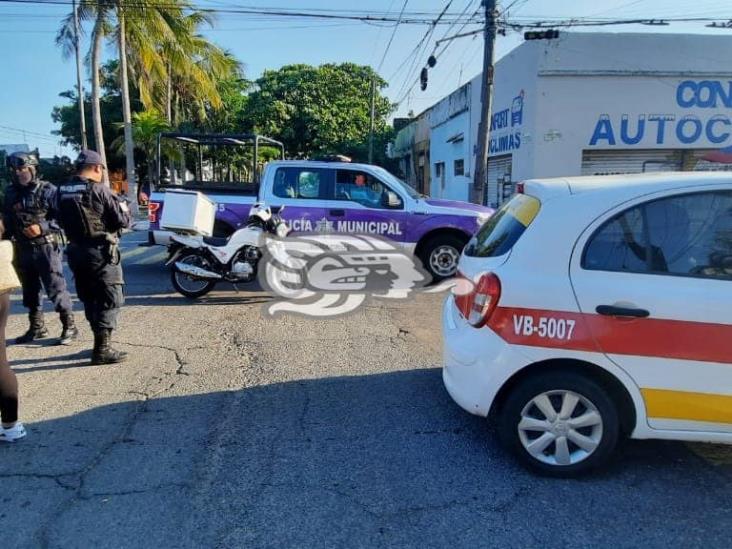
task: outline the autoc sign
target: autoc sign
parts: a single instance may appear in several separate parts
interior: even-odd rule
[[[677,106],[681,109],[714,109],[718,111],[707,116],[680,112],[674,113],[647,113],[635,115],[621,114],[619,121],[606,114],[599,115],[589,142],[589,146],[633,146],[638,145],[645,139],[662,146],[674,138],[683,144],[690,145],[699,142],[707,142],[714,145],[728,144],[732,135],[732,120],[726,109],[732,108],[732,81],[694,81],[688,80],[682,82],[676,87],[675,96]]]

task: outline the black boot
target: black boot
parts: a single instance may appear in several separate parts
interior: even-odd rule
[[[60,317],[63,327],[61,335],[58,342],[58,345],[68,345],[78,337],[78,330],[75,325],[74,317],[72,313],[62,313]]]
[[[48,332],[45,326],[44,319],[42,311],[31,311],[29,314],[29,318],[30,326],[27,332],[23,335],[15,339],[15,344],[23,344],[31,342],[35,340],[44,338],[48,336]]]
[[[122,362],[126,359],[127,353],[118,351],[111,347],[111,335],[112,331],[109,329],[102,329],[94,333],[94,348],[92,354],[91,365],[110,364]]]

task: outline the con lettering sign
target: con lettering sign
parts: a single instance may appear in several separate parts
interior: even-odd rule
[[[589,146],[632,146],[653,144],[660,145],[678,143],[685,145],[702,144],[721,145],[730,143],[732,136],[732,118],[726,110],[732,108],[732,81],[694,81],[688,80],[680,83],[675,89],[675,103],[682,110],[670,113],[660,113],[623,114],[615,118],[608,114],[600,114],[589,141]],[[692,114],[686,109],[717,109],[705,115],[698,112]]]

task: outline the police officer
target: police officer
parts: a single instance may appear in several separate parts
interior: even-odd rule
[[[100,155],[92,150],[82,150],[75,163],[76,175],[58,189],[59,218],[69,241],[67,249],[69,266],[73,272],[78,296],[84,304],[85,314],[94,333],[94,345],[91,364],[109,364],[123,361],[127,354],[111,348],[111,333],[116,328],[118,312],[123,303],[123,274],[118,246],[121,230],[130,226],[131,218],[127,204],[113,194],[102,182],[105,166]]]
[[[14,241],[16,267],[23,287],[23,305],[29,309],[30,327],[26,333],[16,339],[16,343],[27,343],[48,335],[42,312],[42,285],[60,316],[63,328],[58,344],[68,344],[79,336],[72,312],[72,304],[62,269],[61,232],[55,219],[56,193],[55,186],[40,179],[38,172],[38,159],[35,154],[19,152],[10,155],[5,159],[11,175],[12,183],[6,190],[3,212],[8,237]]]

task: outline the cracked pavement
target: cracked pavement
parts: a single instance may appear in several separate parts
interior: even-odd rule
[[[43,344],[9,348],[10,358],[21,383],[22,417],[30,433],[25,441],[0,446],[0,523],[3,547],[387,547],[506,546],[728,547],[732,531],[732,448],[662,442],[629,442],[609,469],[577,482],[537,478],[523,471],[501,450],[488,424],[459,410],[444,392],[440,374],[439,295],[422,296],[411,302],[376,301],[351,316],[325,320],[263,316],[262,305],[270,299],[260,292],[223,288],[195,305],[173,293],[157,250],[135,247],[142,234],[126,236],[125,250],[129,297],[114,341],[131,356],[124,365],[88,366],[91,332],[83,322],[81,340],[66,348]],[[26,316],[15,295],[7,334],[10,339],[24,331]],[[52,334],[61,330],[55,314],[46,313]]]

